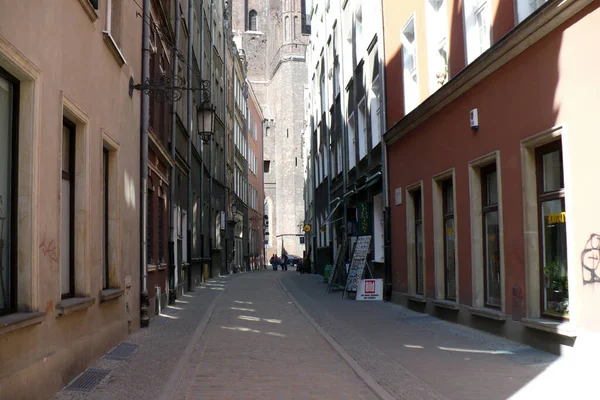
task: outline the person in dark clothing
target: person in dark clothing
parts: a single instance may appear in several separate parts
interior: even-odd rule
[[[274,253],[270,259],[270,263],[272,266],[274,271],[277,271],[277,266],[278,262],[277,258]]]
[[[287,263],[289,258],[288,258],[287,254],[284,254],[282,257],[282,270],[287,271]]]

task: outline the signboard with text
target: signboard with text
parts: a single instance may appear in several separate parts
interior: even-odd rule
[[[357,220],[358,224],[357,234],[360,236],[367,235],[371,235],[372,217],[372,203],[359,203],[357,209]]]
[[[345,291],[348,292],[357,292],[359,283],[362,279],[364,273],[364,269],[367,262],[367,256],[370,248],[371,240],[371,235],[367,236],[362,236],[358,237],[354,247],[351,264],[349,268]]]
[[[355,300],[364,301],[379,301],[383,300],[383,279],[364,279],[360,281],[357,294]]]

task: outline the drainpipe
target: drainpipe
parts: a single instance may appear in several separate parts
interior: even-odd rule
[[[149,94],[142,92],[141,97],[141,185],[140,229],[141,247],[140,269],[141,277],[140,306],[140,327],[148,327],[150,320],[148,314],[149,300],[147,286],[147,222],[148,193],[147,189],[148,167],[148,142],[149,120]],[[150,51],[149,47],[150,37],[150,0],[144,0],[143,5],[143,20],[142,41],[143,45],[142,52],[142,82],[146,82],[149,77]]]
[[[203,140],[200,143],[201,148],[200,149],[201,158],[200,169],[200,219],[201,223],[200,234],[200,248],[201,268],[202,282],[205,278],[204,273],[205,249],[205,240],[204,223],[205,219],[204,206],[204,149],[205,144]],[[200,16],[199,21],[201,34],[200,39],[199,55],[200,71],[203,71],[204,65],[204,37],[205,33],[204,26],[204,8],[203,1],[201,0],[200,5]],[[200,79],[204,79],[201,72]]]
[[[192,254],[191,248],[192,240],[192,167],[192,139],[193,135],[192,112],[192,106],[193,92],[187,89],[187,123],[188,135],[187,158],[190,168],[188,178],[187,196],[188,200],[187,209],[187,254],[188,274],[187,291],[193,291],[192,278],[191,256]],[[194,30],[193,23],[193,2],[190,0],[188,3],[188,58],[187,84],[191,86],[192,82],[193,45]]]
[[[209,241],[209,277],[213,279],[213,268],[212,245],[212,217],[213,219],[212,208],[213,203],[212,200],[213,179],[212,170],[212,158],[213,146],[214,133],[210,136],[209,159],[209,164],[208,168],[209,172],[209,214],[208,218],[209,226],[209,235],[208,233]],[[214,36],[217,32],[213,32],[211,36],[210,66],[210,73],[209,78],[212,84],[213,68],[213,54],[212,47],[214,44]],[[210,28],[212,31],[213,27],[214,0],[211,0],[210,13]],[[211,87],[211,89],[215,89]]]
[[[382,180],[384,204],[384,297],[385,301],[390,301],[392,297],[392,275],[391,252],[391,211],[389,201],[390,192],[389,187],[389,171],[387,149],[387,144],[382,135],[381,146],[382,144],[382,169],[383,175]],[[386,71],[381,62],[381,69],[380,74],[382,78],[382,84],[383,94],[381,97],[382,107],[382,125],[387,129],[387,108]],[[381,1],[381,37],[384,37],[384,31],[385,27],[383,21],[383,1]],[[385,60],[385,46],[380,46],[381,59]]]
[[[318,231],[319,227],[317,221],[316,203],[317,203],[316,195],[317,179],[317,174],[315,162],[316,148],[316,139],[314,136],[314,119],[311,123],[311,143],[312,155],[311,159],[313,168],[312,169],[313,181],[312,179],[313,201],[313,219],[314,229],[310,231],[314,231],[313,236],[313,268],[312,273],[315,273],[317,269],[317,236],[321,233]]]
[[[228,198],[229,190],[226,179],[227,175],[227,159],[228,149],[227,126],[227,100],[228,88],[227,59],[227,47],[230,31],[228,25],[229,10],[228,7],[224,14],[224,39],[223,48],[224,70],[223,76],[224,88],[224,98],[223,105],[225,112],[225,131],[223,143],[224,148],[223,167],[223,180],[224,184],[223,195],[223,205],[226,218],[225,219],[225,226],[220,228],[225,230],[224,241],[224,267],[225,274],[229,274],[228,265],[228,247],[227,224]]]
[[[175,164],[176,156],[175,148],[176,140],[176,122],[177,118],[176,105],[173,101],[171,113],[172,112],[171,140],[170,153],[172,161],[174,164],[171,169],[170,186],[170,199],[169,216],[170,224],[169,247],[169,303],[174,302],[176,297],[176,280],[177,270],[175,252],[175,239],[176,234],[175,229],[175,194],[176,176],[175,172],[176,168]],[[181,11],[178,3],[175,7],[175,46],[173,50],[173,79],[178,75],[178,55],[179,51],[178,46],[180,30]],[[173,97],[176,98],[176,92],[173,88]]]

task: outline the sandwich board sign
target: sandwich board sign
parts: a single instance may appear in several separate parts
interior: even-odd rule
[[[348,272],[348,276],[346,282],[344,296],[348,292],[357,292],[359,284],[363,277],[364,271],[367,261],[367,257],[371,242],[371,235],[367,236],[359,236],[355,244],[352,259]]]
[[[383,300],[383,279],[364,279],[360,281],[356,297],[356,301],[379,301]]]

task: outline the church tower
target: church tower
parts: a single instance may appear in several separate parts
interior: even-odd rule
[[[310,7],[306,0],[233,0],[232,25],[234,39],[239,49],[243,49],[248,65],[248,79],[256,94],[266,120],[264,133],[265,213],[268,217],[267,259],[274,253],[281,255],[283,247],[289,255],[303,256],[304,246],[300,241],[304,219],[304,201],[303,197],[304,173],[303,155],[304,111],[305,104],[304,95],[307,82],[306,49],[310,35],[309,17]]]

